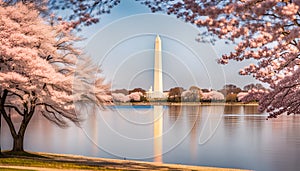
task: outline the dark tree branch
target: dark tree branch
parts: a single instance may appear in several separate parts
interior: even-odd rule
[[[24,116],[24,115],[18,108],[18,107],[11,105],[4,105],[4,107],[9,108],[11,108],[15,110],[19,115]]]
[[[10,129],[11,133],[13,137],[16,137],[17,135],[15,128],[12,122],[10,117],[7,114],[5,110],[4,105],[6,101],[6,98],[8,94],[8,90],[4,89],[3,92],[2,99],[1,97],[0,111],[7,123]]]

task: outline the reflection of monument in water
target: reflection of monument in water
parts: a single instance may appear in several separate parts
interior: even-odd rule
[[[152,85],[151,87],[147,93],[147,95],[148,99],[153,100],[159,100],[166,99],[166,96],[163,91],[163,87],[162,68],[162,51],[161,40],[159,36],[160,35],[157,35],[155,41],[155,47],[154,66],[154,82],[153,86],[154,90],[152,92]]]
[[[163,106],[154,106],[154,111],[153,109],[154,114],[154,118],[153,116],[154,122],[153,127],[154,133],[153,131],[154,147],[153,145],[154,151],[153,150],[154,155],[154,162],[158,162],[161,163],[162,161],[162,152],[163,134]]]

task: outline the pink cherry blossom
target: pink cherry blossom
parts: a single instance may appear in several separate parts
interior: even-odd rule
[[[297,97],[299,88],[297,84],[299,82],[300,46],[300,10],[299,6],[300,4],[298,0],[266,0],[262,1],[252,0],[235,0],[213,1],[208,0],[188,1],[139,0],[151,7],[152,11],[163,11],[169,14],[175,15],[179,18],[206,29],[201,35],[201,40],[207,38],[208,41],[212,40],[211,35],[216,37],[225,39],[237,47],[232,52],[225,54],[219,59],[219,63],[226,64],[232,60],[238,61],[251,60],[256,60],[257,62],[250,65],[238,72],[243,75],[251,75],[261,82],[268,84],[272,90],[267,92],[253,92],[248,95],[257,98],[264,97],[260,102],[260,109],[266,109],[273,117],[286,112],[289,114],[300,114],[300,101]],[[296,86],[288,86],[289,83]],[[291,99],[284,99],[287,97]]]
[[[50,25],[47,20],[41,17],[39,12],[34,5],[18,3],[13,6],[7,6],[0,0],[0,103],[0,112],[9,126],[14,140],[13,151],[23,151],[23,140],[26,128],[31,119],[34,114],[41,114],[49,120],[62,127],[67,126],[70,121],[78,125],[80,124],[81,118],[80,110],[76,111],[75,104],[95,103],[100,105],[106,102],[110,98],[107,94],[109,86],[104,83],[104,79],[98,77],[102,71],[96,66],[79,50],[74,47],[73,43],[79,39],[66,30],[61,23],[53,23]],[[10,115],[20,115],[23,119],[20,127],[15,127]]]

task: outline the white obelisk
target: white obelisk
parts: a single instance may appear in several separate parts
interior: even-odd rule
[[[162,61],[161,40],[159,36],[159,35],[156,36],[155,45],[155,53],[154,70],[154,98],[162,98],[163,96],[163,89],[162,72]]]

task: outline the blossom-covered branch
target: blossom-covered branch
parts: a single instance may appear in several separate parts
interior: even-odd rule
[[[297,74],[299,70],[300,59],[299,58],[300,46],[299,42],[300,34],[300,13],[299,9],[300,1],[296,0],[218,0],[214,1],[204,0],[192,0],[174,1],[170,0],[166,1],[158,0],[139,0],[143,3],[150,7],[154,11],[162,11],[175,16],[200,27],[206,28],[206,31],[200,36],[200,41],[207,41],[206,37],[210,37],[209,41],[215,41],[218,39],[223,39],[235,45],[235,49],[228,54],[223,54],[219,61],[222,64],[227,64],[230,60],[241,61],[252,59],[257,60],[257,63],[253,63],[239,71],[241,75],[251,75],[257,79],[270,85],[274,92],[278,93],[279,86],[283,92],[296,93],[296,87],[281,86],[283,79],[294,80],[298,80]],[[280,99],[272,93],[267,97],[271,96],[275,99],[269,99],[268,102],[261,101],[264,110],[267,104],[273,108],[276,108],[276,114],[282,113],[286,111],[281,109],[297,108],[298,111],[300,102],[289,103]],[[268,94],[268,91],[263,94]]]
[[[49,14],[53,13],[57,13],[61,14],[55,18],[66,23],[72,28],[81,29],[82,26],[89,26],[96,23],[100,22],[100,16],[104,14],[109,14],[112,8],[116,6],[120,3],[120,0],[92,0],[94,1],[88,0],[2,0],[7,5],[14,5],[19,2],[26,4],[34,4],[36,9],[45,14],[49,16]]]

